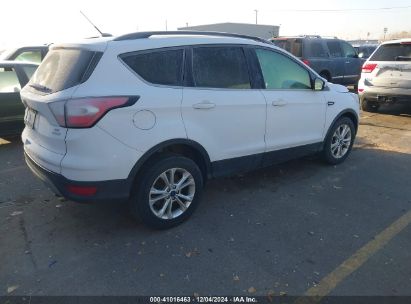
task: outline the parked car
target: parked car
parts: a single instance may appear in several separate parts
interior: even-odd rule
[[[48,45],[43,45],[39,46],[26,46],[18,48],[7,49],[2,53],[0,55],[0,60],[9,60],[20,61],[31,62],[40,64],[40,63],[45,57],[48,51],[49,47]]]
[[[311,153],[320,153],[327,162],[334,165],[343,162],[350,153],[358,127],[359,111],[358,95],[349,93],[346,87],[325,82],[315,71],[290,54],[262,39],[235,34],[185,31],[171,32],[143,32],[116,37],[88,40],[80,43],[54,46],[22,93],[22,98],[26,107],[26,127],[22,135],[27,164],[35,174],[50,184],[54,191],[74,201],[86,202],[104,200],[128,200],[132,214],[150,227],[167,228],[180,223],[190,216],[199,203],[203,186],[207,178],[224,176],[269,165]]]
[[[368,59],[378,46],[379,45],[371,44],[364,44],[360,45],[353,45],[353,46],[357,53],[359,58],[364,59]]]
[[[339,84],[346,85],[357,85],[361,71],[361,67],[364,61],[358,57],[358,55],[352,45],[345,41],[334,38],[323,38],[320,36],[300,36],[296,37],[283,37],[270,39],[274,44],[288,51],[308,65],[318,73],[322,77],[328,81]]]
[[[27,63],[12,61],[0,61],[0,136],[15,135],[21,133],[24,127],[23,119],[25,109],[20,97],[20,89],[25,86],[36,69],[37,69],[38,65],[33,63]]]
[[[389,41],[382,43],[372,55],[364,64],[362,68],[362,72],[358,87],[358,91],[361,102],[361,106],[363,110],[372,112],[377,111],[381,104],[386,104],[401,103],[411,105],[411,39],[400,39],[402,40]]]

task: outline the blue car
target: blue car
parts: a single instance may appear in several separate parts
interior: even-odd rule
[[[302,60],[306,64],[312,68],[329,82],[345,85],[352,85],[357,86],[361,73],[361,68],[365,60],[361,59],[352,45],[345,41],[335,38],[323,38],[320,36],[297,36],[295,37],[282,37],[270,39],[273,44],[286,50]]]

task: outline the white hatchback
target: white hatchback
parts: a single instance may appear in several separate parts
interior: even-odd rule
[[[312,153],[320,153],[328,163],[337,164],[345,160],[350,153],[357,130],[359,117],[359,103],[357,95],[351,93],[344,87],[326,82],[315,72],[290,54],[259,38],[224,33],[180,32],[143,32],[111,38],[90,39],[77,43],[52,46],[46,58],[21,94],[26,108],[26,127],[22,135],[27,163],[34,173],[49,184],[55,192],[74,201],[87,202],[106,200],[128,200],[133,215],[151,227],[166,228],[179,224],[192,214],[199,202],[203,186],[207,178],[224,176],[273,164]]]

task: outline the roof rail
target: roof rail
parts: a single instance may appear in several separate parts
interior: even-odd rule
[[[239,38],[248,39],[263,43],[271,44],[271,42],[262,38],[258,37],[251,36],[239,34],[229,33],[224,32],[204,31],[151,31],[147,32],[138,32],[122,35],[117,37],[112,40],[115,41],[119,41],[149,38],[152,36],[165,35],[191,35],[212,36],[226,37]]]

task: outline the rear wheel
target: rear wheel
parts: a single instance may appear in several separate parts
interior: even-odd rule
[[[327,80],[327,82],[330,82],[331,80],[331,75],[326,71],[322,71],[320,74],[321,77]]]
[[[365,99],[361,100],[361,107],[363,111],[372,112],[377,112],[379,108],[379,104],[378,104],[375,102],[370,101]]]
[[[157,229],[166,229],[177,225],[181,223],[189,217],[193,213],[199,202],[203,186],[203,180],[201,172],[195,162],[188,158],[176,155],[167,155],[146,167],[136,180],[135,189],[129,203],[132,215],[149,227]]]
[[[346,117],[341,117],[343,118],[338,119],[331,128],[324,143],[323,153],[323,157],[326,162],[333,165],[341,163],[347,158],[351,151],[354,142],[355,134],[355,129],[354,124],[350,118]]]

